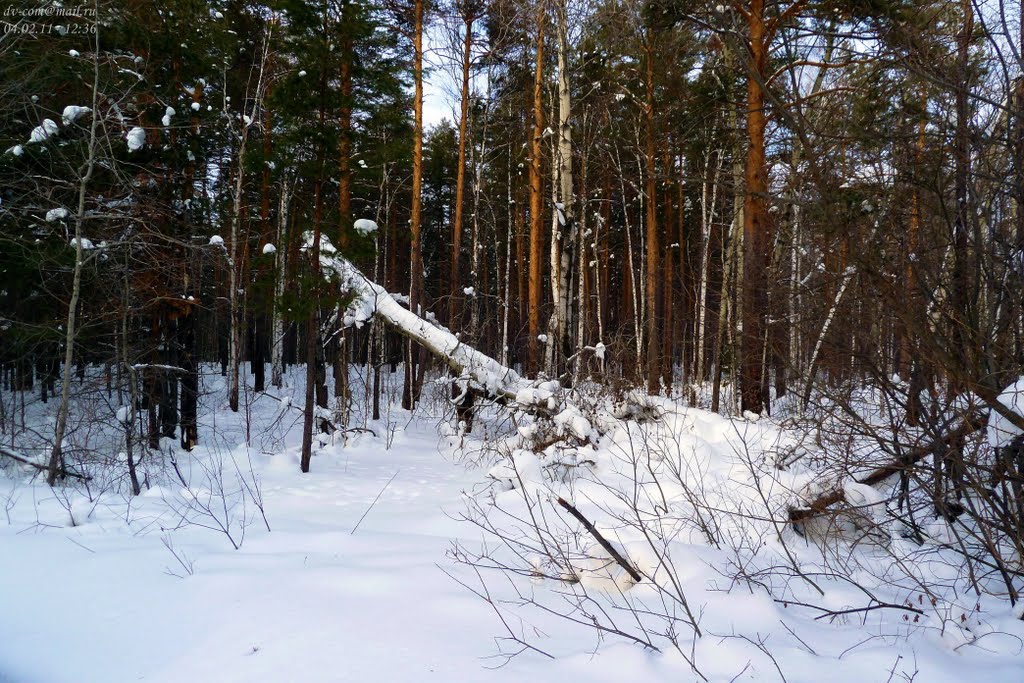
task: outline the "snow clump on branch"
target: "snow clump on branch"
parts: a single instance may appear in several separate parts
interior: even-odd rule
[[[32,130],[30,136],[29,143],[39,143],[43,142],[58,132],[58,125],[52,120],[48,118],[43,120],[41,124]]]
[[[378,226],[375,221],[367,219],[357,219],[353,225],[353,229],[362,234],[363,235],[369,235],[377,232]]]
[[[145,145],[146,137],[145,129],[141,127],[134,127],[127,133],[127,143],[129,151],[133,152],[139,150]]]

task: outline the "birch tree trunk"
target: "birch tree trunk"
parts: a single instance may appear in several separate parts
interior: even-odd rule
[[[511,276],[513,229],[514,219],[510,212],[515,211],[512,189],[512,173],[511,168],[512,158],[509,154],[508,166],[506,177],[506,186],[507,204],[510,214],[506,216],[505,267],[503,280],[501,326],[499,356],[499,361],[504,365],[509,365],[509,334],[510,314],[512,302],[511,291]]]
[[[589,197],[588,192],[586,155],[581,155],[580,179],[582,200],[580,214],[577,225],[577,233],[575,242],[577,262],[576,268],[577,286],[576,302],[577,308],[575,342],[573,349],[576,359],[573,370],[574,374],[574,384],[578,383],[581,375],[582,365],[582,350],[586,343],[586,329],[590,316],[587,282],[587,278],[590,271],[587,267],[587,247],[586,242],[589,236],[587,226],[587,201]]]
[[[77,307],[81,292],[81,283],[83,263],[83,226],[86,219],[85,208],[88,186],[94,172],[98,145],[99,105],[99,23],[96,21],[96,51],[93,56],[92,108],[87,158],[79,182],[78,203],[75,215],[74,230],[75,261],[73,266],[72,287],[67,313],[65,335],[65,349],[62,370],[62,385],[60,401],[57,412],[54,441],[49,458],[47,477],[47,485],[54,486],[61,467],[63,456],[62,444],[66,429],[69,413],[71,378],[77,329]],[[132,489],[139,488],[136,480]],[[134,489],[136,495],[140,492]]]
[[[281,192],[279,201],[276,240],[274,295],[272,319],[271,358],[271,384],[280,389],[283,385],[284,363],[284,343],[285,329],[283,313],[283,300],[287,278],[287,256],[288,250],[285,246],[288,239],[288,226],[291,190],[290,180],[286,174],[281,183]]]
[[[562,0],[556,8],[557,24],[558,104],[558,125],[556,155],[557,195],[552,223],[553,229],[550,248],[551,278],[554,306],[550,331],[552,337],[548,343],[553,357],[548,369],[553,377],[561,374],[563,364],[571,349],[570,332],[570,266],[571,252],[570,245],[574,244],[575,218],[575,204],[572,163],[571,96],[568,68],[567,1]]]
[[[236,166],[236,173],[231,220],[229,267],[229,329],[228,394],[229,408],[236,413],[239,407],[239,368],[242,354],[243,332],[245,328],[244,312],[245,302],[245,290],[240,286],[243,281],[245,263],[248,259],[248,238],[241,230],[244,178],[249,128],[257,118],[264,93],[264,79],[270,52],[271,27],[264,38],[262,56],[250,115],[245,115],[243,101],[241,128]],[[224,111],[228,112],[227,86],[225,81],[224,100]]]
[[[705,162],[705,177],[702,189],[701,204],[701,235],[702,245],[697,287],[697,315],[695,365],[695,380],[698,384],[706,380],[707,362],[706,340],[708,311],[707,311],[711,262],[711,248],[713,241],[712,234],[716,213],[718,186],[724,159],[721,149],[709,154]],[[715,172],[709,176],[707,172],[713,155],[716,159]]]
[[[247,135],[247,126],[243,126],[243,131],[237,158],[236,174],[232,212],[231,216],[230,251],[228,260],[229,272],[229,284],[228,395],[229,407],[234,413],[239,411],[239,370],[242,347],[242,309],[244,305],[244,291],[239,286],[241,277],[239,256],[241,252],[239,242],[241,238],[240,224],[241,220]]]
[[[627,262],[625,266],[628,270],[629,293],[632,298],[634,337],[637,368],[642,368],[643,344],[642,303],[637,284],[642,278],[638,276],[634,253],[632,230],[629,218],[629,208],[626,200],[625,183],[620,171],[620,184],[623,200],[623,212],[627,251]]]

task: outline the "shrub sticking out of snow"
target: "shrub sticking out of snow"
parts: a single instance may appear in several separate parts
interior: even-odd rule
[[[87,498],[83,496],[75,498],[70,507],[68,525],[72,527],[77,527],[87,524],[92,517],[97,506]]]
[[[378,226],[375,221],[368,219],[358,219],[353,223],[353,228],[358,232],[364,235],[368,235],[374,233],[378,230]]]
[[[48,118],[43,120],[41,124],[32,130],[29,141],[31,143],[39,143],[43,142],[58,132],[58,125],[52,120]]]
[[[582,440],[588,440],[592,428],[591,424],[575,406],[569,406],[554,416],[553,421],[564,433],[570,433]]]
[[[133,152],[139,150],[145,145],[146,137],[145,129],[141,127],[134,127],[127,133],[127,142],[129,150]]]
[[[68,217],[68,210],[62,207],[58,207],[50,210],[46,213],[45,220],[48,222],[53,222]]]
[[[62,113],[62,119],[65,126],[69,125],[75,121],[80,117],[91,112],[91,108],[72,105],[65,107]]]

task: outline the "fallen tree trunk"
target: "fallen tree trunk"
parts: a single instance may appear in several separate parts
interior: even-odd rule
[[[559,389],[556,382],[534,383],[520,377],[516,372],[483,353],[463,343],[450,331],[421,317],[404,307],[382,287],[368,279],[350,262],[339,254],[326,236],[321,236],[320,263],[323,275],[337,279],[340,287],[354,297],[346,311],[343,326],[360,325],[375,316],[393,330],[423,346],[426,350],[447,364],[458,376],[470,380],[492,395],[516,402],[521,407],[546,411],[555,410],[558,402],[552,400]],[[313,236],[307,232],[305,239],[307,249],[312,247]]]
[[[17,462],[33,467],[42,472],[43,471],[49,472],[52,469],[47,465],[42,465],[32,461],[4,447],[0,447],[0,455],[7,457]],[[85,481],[90,481],[92,477],[75,472],[62,467],[57,467],[55,471],[57,477],[70,477],[79,479]]]
[[[874,470],[856,482],[863,485],[874,486],[893,476],[905,471],[913,464],[937,452],[941,448],[947,448],[957,441],[985,427],[988,421],[987,417],[982,415],[974,415],[965,418],[959,427],[940,438],[926,445],[910,450],[896,461]],[[845,489],[839,486],[820,496],[805,507],[789,509],[789,523],[796,524],[824,513],[833,505],[845,501]]]

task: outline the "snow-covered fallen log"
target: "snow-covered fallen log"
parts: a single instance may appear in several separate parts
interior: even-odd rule
[[[0,455],[11,459],[19,463],[30,466],[41,472],[50,470],[48,465],[38,463],[7,448],[0,446]],[[62,477],[70,477],[86,481],[91,481],[93,477],[72,471],[63,467],[58,467],[57,472],[57,476]]]
[[[935,454],[964,438],[984,428],[989,419],[982,415],[971,415],[966,417],[960,426],[932,443],[908,451],[898,460],[876,469],[852,484],[859,486],[873,487],[891,477],[906,471],[917,462]],[[804,521],[825,513],[831,506],[848,500],[848,486],[840,486],[828,491],[801,507],[792,507],[789,511],[789,521],[798,528]]]
[[[560,407],[559,393],[560,387],[557,382],[533,383],[521,377],[512,369],[504,366],[489,356],[465,344],[454,333],[427,320],[404,307],[386,290],[366,277],[349,261],[340,255],[328,239],[321,235],[320,258],[321,273],[336,280],[342,289],[355,297],[347,308],[343,323],[347,326],[359,325],[375,316],[396,332],[419,343],[435,356],[443,361],[459,376],[470,380],[491,394],[514,402],[524,408],[552,412]],[[306,249],[312,248],[313,236],[308,232],[305,236]]]

